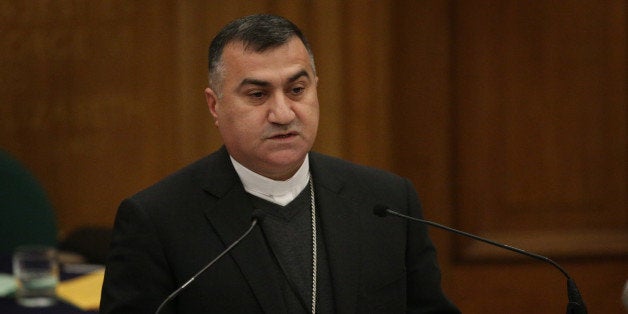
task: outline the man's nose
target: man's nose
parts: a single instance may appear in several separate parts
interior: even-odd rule
[[[278,93],[272,100],[270,107],[268,119],[270,122],[278,124],[288,124],[292,122],[295,117],[295,113],[292,108],[293,103],[291,99],[282,93]]]

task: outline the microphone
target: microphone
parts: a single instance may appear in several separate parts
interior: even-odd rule
[[[179,294],[190,284],[199,276],[212,266],[216,262],[235,247],[242,240],[249,235],[255,226],[261,218],[261,210],[255,209],[252,215],[252,222],[250,226],[243,234],[211,261],[201,269],[186,282],[173,292],[160,304],[155,313],[155,314],[159,314],[165,306],[167,304]]]
[[[569,275],[561,266],[547,257],[533,253],[525,251],[521,249],[497,242],[472,234],[449,227],[427,220],[417,218],[405,215],[391,209],[387,205],[378,204],[373,209],[373,213],[380,217],[385,217],[389,214],[422,223],[467,237],[489,244],[543,261],[552,265],[558,269],[567,278],[567,287],[568,301],[566,313],[569,314],[587,314],[586,306],[576,285],[574,280]]]

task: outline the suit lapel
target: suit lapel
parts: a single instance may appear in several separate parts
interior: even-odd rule
[[[337,313],[355,313],[357,309],[357,299],[359,291],[359,269],[361,257],[360,204],[352,199],[361,197],[348,195],[344,181],[326,167],[325,160],[312,153],[310,157],[310,168],[314,179],[317,207],[321,220],[321,225],[328,258]],[[250,225],[253,206],[250,199],[244,190],[230,161],[224,146],[214,157],[206,169],[200,171],[197,178],[204,190],[219,199],[205,210],[205,215],[226,247],[243,234]],[[229,253],[238,265],[265,313],[287,313],[281,296],[279,283],[269,270],[276,267],[267,247],[260,227],[255,227],[251,234]]]
[[[199,179],[204,190],[218,198],[218,200],[205,210],[205,215],[216,232],[226,247],[242,235],[251,224],[253,207],[250,199],[242,187],[224,149],[218,152],[220,158],[212,164],[205,175],[201,172]],[[243,275],[249,284],[264,312],[269,313],[287,313],[280,291],[280,286],[270,269],[274,269],[274,263],[267,249],[263,235],[258,224],[253,230],[249,236],[241,241],[229,254],[238,265]],[[210,180],[209,172],[218,180]]]
[[[329,172],[315,156],[311,155],[310,163],[314,180],[317,205],[321,219],[321,225],[328,258],[337,313],[355,313],[357,306],[357,298],[359,290],[359,268],[361,257],[360,246],[360,224],[358,212],[358,204],[343,195],[344,187],[344,182],[337,178],[335,174]]]

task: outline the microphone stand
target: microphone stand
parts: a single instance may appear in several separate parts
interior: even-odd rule
[[[376,205],[373,211],[377,216],[384,217],[389,214],[425,224],[461,235],[495,246],[521,254],[543,261],[552,265],[564,274],[567,280],[567,287],[568,301],[566,313],[569,314],[587,314],[586,306],[576,285],[575,282],[563,268],[555,262],[547,257],[533,253],[514,247],[487,239],[482,237],[449,227],[427,220],[417,218],[405,215],[390,209],[384,205]]]
[[[230,251],[234,247],[251,232],[257,223],[258,218],[254,216],[254,218],[250,226],[247,231],[230,245],[220,254],[200,270],[186,282],[168,296],[160,305],[156,310],[155,314],[159,314],[168,302],[169,302],[173,299],[184,289],[191,283],[200,275],[206,271],[209,268],[217,261]]]

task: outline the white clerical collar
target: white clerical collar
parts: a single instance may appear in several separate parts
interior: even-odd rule
[[[290,178],[284,181],[276,181],[258,174],[245,167],[230,156],[233,165],[243,184],[245,190],[249,193],[269,201],[283,206],[289,203],[296,198],[299,194],[307,185],[309,181],[309,158],[306,156],[303,163],[296,173]]]

